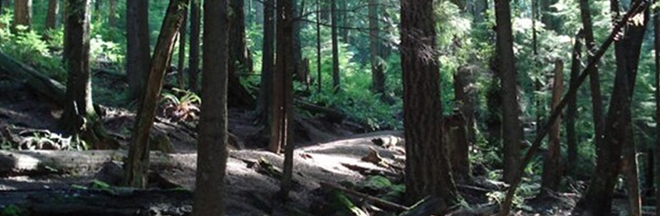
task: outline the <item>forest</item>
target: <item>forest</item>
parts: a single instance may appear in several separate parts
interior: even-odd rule
[[[660,215],[660,54],[660,3],[647,0],[529,0],[49,0],[0,0],[0,216],[39,215],[286,215],[420,216],[435,215]]]

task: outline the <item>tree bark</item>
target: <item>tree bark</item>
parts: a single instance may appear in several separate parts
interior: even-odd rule
[[[294,146],[292,133],[291,122],[293,115],[293,78],[292,76],[297,64],[294,60],[293,52],[294,36],[294,19],[293,10],[294,4],[293,0],[278,0],[277,5],[277,28],[276,41],[277,47],[276,70],[273,77],[274,86],[273,95],[273,105],[271,106],[273,111],[271,126],[272,130],[271,137],[271,151],[277,153],[283,145],[285,148],[285,156],[283,168],[283,177],[278,195],[282,199],[286,200],[292,187],[293,167],[293,154]]]
[[[204,7],[204,30],[203,43],[207,45],[203,46],[203,59],[202,101],[200,127],[200,133],[198,153],[196,183],[197,191],[194,198],[193,215],[199,216],[212,215],[225,215],[223,198],[225,193],[224,188],[224,178],[228,153],[226,149],[228,138],[227,99],[228,69],[228,25],[227,0],[205,0]]]
[[[59,9],[59,0],[49,0],[48,5],[48,9],[46,19],[46,25],[45,23],[46,30],[55,29],[57,26],[57,17]]]
[[[189,40],[190,45],[189,56],[189,71],[188,69],[189,77],[189,89],[193,92],[198,92],[198,82],[199,60],[200,34],[200,8],[201,0],[191,0],[190,19],[190,26],[191,34]]]
[[[117,27],[116,26],[116,17],[115,13],[116,9],[116,0],[109,0],[109,4],[108,23],[111,28]]]
[[[499,60],[497,67],[499,73],[502,81],[501,90],[503,135],[504,163],[504,182],[511,183],[520,164],[520,149],[522,138],[522,126],[519,118],[520,110],[517,97],[517,84],[516,80],[517,74],[515,68],[515,60],[513,50],[513,42],[510,5],[510,0],[495,0],[497,28],[497,52]]]
[[[549,136],[548,149],[544,159],[542,179],[541,187],[542,189],[538,197],[542,197],[548,195],[548,192],[558,192],[562,176],[563,176],[561,160],[561,151],[560,147],[561,135],[560,131],[561,119],[557,118],[550,129]],[[557,109],[559,103],[563,94],[563,62],[560,60],[555,60],[555,67],[553,83],[552,100],[551,106],[553,110]]]
[[[265,0],[264,5],[263,19],[264,26],[262,56],[261,81],[261,86],[257,108],[259,121],[264,123],[264,125],[268,126],[270,101],[272,97],[272,91],[273,69],[275,67],[274,60],[275,60],[274,55],[275,33],[275,15],[274,17],[275,0]]]
[[[660,52],[660,17],[656,16],[660,13],[660,8],[656,7],[653,11],[653,14],[657,14],[653,16],[654,34],[654,48],[655,54],[654,58],[655,62],[655,101],[656,107],[655,116],[656,126],[660,120]],[[655,180],[656,211],[656,215],[660,215],[660,199],[656,199],[660,196],[660,137],[656,137],[655,156],[655,170],[648,170],[648,172],[655,172],[656,179]],[[660,127],[656,127],[656,136],[660,136]],[[654,0],[653,3],[656,4],[659,0]]]
[[[185,89],[185,79],[184,81],[185,68],[184,70],[185,64],[186,37],[187,29],[187,11],[186,9],[183,13],[183,21],[181,26],[179,30],[179,56],[177,68],[178,68],[178,76],[179,88],[181,89]]]
[[[341,90],[340,83],[339,67],[338,44],[338,38],[337,40],[338,35],[337,22],[338,14],[336,10],[337,4],[337,0],[331,0],[330,4],[331,4],[330,14],[331,14],[331,28],[332,46],[332,66],[333,88],[334,92],[338,92]]]
[[[377,8],[378,2],[377,0],[370,0],[368,8],[369,20],[369,30],[370,52],[371,60],[372,82],[372,91],[376,94],[380,94],[382,99],[385,95],[385,76],[383,72],[382,57],[381,59],[380,52],[381,45],[379,39],[378,6]]]
[[[137,99],[140,104],[143,96],[150,65],[148,64],[151,60],[150,49],[150,36],[148,18],[148,5],[149,1],[137,0],[127,0],[126,25],[127,54],[126,55],[126,71],[128,78],[129,88],[132,99]]]
[[[610,101],[610,105],[606,122],[606,131],[603,145],[597,153],[597,162],[595,172],[590,182],[588,189],[576,206],[574,213],[578,213],[594,215],[600,215],[609,214],[611,210],[611,204],[613,197],[613,189],[620,171],[621,163],[620,159],[623,147],[627,148],[634,153],[634,146],[632,140],[631,115],[630,111],[631,107],[633,83],[636,77],[636,73],[641,45],[646,27],[645,22],[644,25],[628,25],[623,38],[615,42],[615,52],[617,64],[617,68],[614,83],[614,87]],[[618,1],[613,1],[613,12],[617,15],[613,19],[618,20]],[[648,20],[648,10],[646,6],[642,6],[644,11],[636,11],[636,13],[644,13],[645,21]],[[631,214],[636,214],[639,203],[631,203]],[[638,196],[633,188],[632,193],[628,196]],[[630,168],[636,169],[636,165],[629,164]],[[634,182],[632,187],[638,187]],[[629,178],[633,177],[629,173]],[[637,178],[636,173],[634,178]]]
[[[27,27],[28,30],[31,29],[31,24],[32,14],[31,10],[32,4],[32,0],[15,0],[14,3],[14,19],[12,23],[12,31],[16,33],[16,27],[19,25]]]
[[[322,18],[321,4],[320,0],[316,0],[317,8],[316,31],[316,38],[317,64],[317,93],[320,93],[322,89],[322,74],[321,69],[322,71],[321,44],[321,31],[320,33],[321,25],[321,16]]]
[[[605,128],[605,124],[603,106],[603,102],[601,94],[599,73],[598,72],[598,65],[596,65],[588,72],[590,76],[590,86],[592,105],[592,112],[594,128],[594,137],[595,145],[597,150],[602,149]],[[590,12],[589,0],[580,0],[581,19],[583,24],[584,35],[588,58],[590,62],[593,58],[593,53],[596,48],[593,32],[593,27]]]
[[[442,128],[442,110],[438,54],[436,50],[435,39],[436,35],[433,8],[433,2],[425,0],[401,0],[401,55],[404,97],[404,122],[407,158],[405,170],[406,198],[410,203],[421,199],[428,195],[437,195],[443,199],[443,204],[438,206],[435,213],[439,214],[458,202],[459,198],[453,179],[443,140],[444,135]]]
[[[244,4],[244,0],[230,0],[229,5],[231,9],[231,13],[229,13],[229,29],[230,33],[229,40],[229,47],[230,51],[229,56],[229,68],[232,74],[243,72],[253,72],[251,58],[246,46],[245,23]]]
[[[577,106],[577,102],[576,98],[572,98],[568,103],[568,107],[566,113],[566,126],[567,152],[568,156],[567,165],[567,171],[569,175],[575,177],[577,174],[576,170],[576,166],[572,165],[577,164],[578,152],[578,141],[575,127],[576,121],[576,116],[578,112]],[[580,43],[580,39],[583,38],[584,31],[580,29],[580,32],[576,35],[573,49],[571,66],[570,79],[570,88],[577,88],[576,84],[576,80],[580,71],[582,44]]]
[[[114,143],[105,133],[101,119],[94,109],[92,98],[91,71],[89,66],[90,46],[90,30],[89,25],[90,19],[90,15],[89,11],[91,6],[89,0],[67,0],[66,5],[68,7],[66,16],[64,45],[66,50],[64,58],[65,58],[68,70],[66,94],[66,103],[64,106],[64,112],[60,121],[60,125],[68,134],[78,137],[87,144],[86,148],[100,149],[114,147]]]
[[[158,104],[166,70],[170,61],[175,41],[176,34],[182,24],[183,18],[183,11],[187,8],[189,0],[170,0],[170,2],[164,19],[151,63],[151,68],[148,75],[148,80],[143,99],[138,109],[137,115],[137,119],[133,128],[134,133],[131,139],[129,151],[129,156],[127,160],[125,172],[125,184],[134,187],[145,188],[147,181],[147,174],[149,163],[149,137],[155,116],[156,109]]]
[[[474,70],[468,66],[458,68],[458,72],[454,74],[454,92],[455,100],[459,109],[465,120],[465,127],[467,131],[467,144],[471,145],[476,143],[476,118],[474,114],[475,112],[476,102],[478,99],[477,91],[474,86],[475,82],[474,74]]]
[[[464,116],[461,112],[455,112],[453,115],[445,117],[443,124],[443,129],[445,136],[444,141],[447,147],[447,154],[448,152],[453,178],[456,183],[468,183],[471,177],[471,172],[469,160],[469,145],[466,120]]]

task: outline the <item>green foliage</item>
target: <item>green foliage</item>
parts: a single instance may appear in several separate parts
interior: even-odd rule
[[[19,216],[28,215],[28,213],[25,209],[18,206],[12,204],[12,205],[5,206],[0,213],[0,216]]]

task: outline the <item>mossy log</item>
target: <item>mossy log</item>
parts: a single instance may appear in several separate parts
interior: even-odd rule
[[[28,87],[39,94],[44,96],[61,106],[62,106],[65,100],[65,86],[60,83],[59,82],[48,77],[31,67],[16,60],[4,53],[0,51],[0,73],[8,74],[11,79],[19,81],[25,81]]]

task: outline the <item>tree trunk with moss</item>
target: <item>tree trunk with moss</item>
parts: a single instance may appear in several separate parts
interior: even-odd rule
[[[151,60],[150,47],[150,43],[148,19],[148,9],[149,1],[135,0],[127,0],[126,13],[126,39],[127,43],[126,54],[126,70],[131,98],[140,101],[143,96],[150,65],[148,64]]]
[[[143,99],[137,113],[137,119],[133,128],[134,133],[131,139],[128,157],[125,170],[125,184],[129,186],[142,188],[146,187],[147,181],[147,175],[149,164],[149,137],[155,116],[160,94],[162,89],[165,73],[170,61],[175,41],[175,36],[183,21],[183,11],[187,8],[189,0],[170,0],[155,49],[151,64],[151,68],[148,77],[148,81]]]
[[[66,103],[64,106],[64,112],[60,121],[60,125],[65,131],[81,141],[85,144],[87,148],[100,149],[114,148],[118,147],[116,143],[106,135],[102,123],[101,118],[97,113],[94,107],[92,99],[92,94],[91,73],[89,64],[90,48],[89,26],[90,16],[89,12],[90,6],[90,0],[66,0],[67,12],[65,22],[65,32],[64,45],[67,51],[64,57],[66,61],[68,72],[66,91]]]

